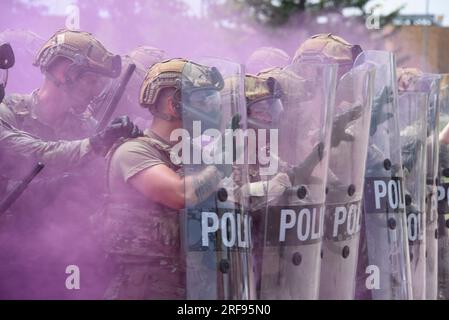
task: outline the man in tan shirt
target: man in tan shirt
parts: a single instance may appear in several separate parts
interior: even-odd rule
[[[112,267],[111,281],[105,295],[105,299],[185,299],[185,265],[180,248],[181,241],[179,219],[179,211],[188,205],[205,201],[216,189],[218,184],[224,175],[219,166],[213,165],[206,166],[194,174],[184,176],[181,164],[174,162],[173,143],[170,138],[173,131],[184,127],[187,119],[196,119],[186,109],[181,100],[180,93],[181,87],[192,86],[192,105],[204,114],[211,114],[219,107],[220,83],[218,70],[181,59],[173,59],[155,64],[148,71],[140,91],[140,104],[151,111],[154,118],[150,128],[145,132],[145,136],[127,141],[110,151],[107,174],[109,193],[109,200],[105,209],[104,240],[105,248]],[[192,68],[191,72],[186,73],[185,68]],[[194,98],[200,98],[195,105]]]

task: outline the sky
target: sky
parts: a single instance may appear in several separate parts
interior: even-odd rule
[[[430,3],[429,4],[429,14],[440,15],[444,15],[443,26],[449,26],[449,0],[407,0],[409,1],[401,0],[380,0],[378,1],[373,1],[373,4],[378,3],[382,4],[383,8],[382,8],[381,12],[385,14],[390,12],[401,5],[406,4],[405,8],[401,12],[401,14],[426,14],[426,2]]]
[[[379,9],[382,14],[387,14],[405,3],[405,8],[403,9],[402,14],[426,14],[426,2],[429,2],[429,13],[436,15],[444,15],[443,26],[449,26],[449,0],[373,0],[371,5],[379,4],[383,6]],[[70,4],[76,3],[76,0],[23,0],[21,1],[35,3],[39,4],[44,3],[50,4],[51,12],[57,14],[65,14],[66,7]],[[201,11],[201,2],[205,0],[183,0],[190,5],[192,13],[193,14],[199,15]]]

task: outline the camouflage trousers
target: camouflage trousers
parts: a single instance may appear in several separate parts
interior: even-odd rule
[[[185,269],[178,262],[173,259],[159,258],[154,258],[149,261],[148,259],[138,259],[122,256],[109,256],[108,259],[111,269],[110,280],[103,299],[112,300],[163,300],[168,299],[172,300],[181,299],[185,299]]]

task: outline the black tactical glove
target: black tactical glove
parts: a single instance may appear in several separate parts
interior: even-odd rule
[[[320,142],[321,143],[316,144],[312,150],[309,154],[304,160],[303,162],[298,165],[287,170],[286,172],[290,179],[292,185],[297,184],[297,181],[302,181],[304,182],[316,178],[311,176],[316,166],[320,163],[324,156],[324,143]]]
[[[415,165],[418,160],[417,158],[419,154],[419,152],[418,152],[420,148],[424,147],[424,143],[420,140],[416,140],[415,137],[411,136],[400,136],[403,140],[403,144],[401,149],[403,164],[403,168],[408,170],[406,171],[411,172]]]
[[[379,125],[393,117],[393,113],[386,113],[384,110],[384,106],[389,103],[393,102],[394,98],[392,89],[389,87],[384,87],[381,93],[374,98],[372,110],[371,121],[370,132],[370,136],[373,136],[376,132]]]
[[[351,122],[352,122],[359,118],[362,114],[362,107],[359,105],[352,108],[341,113],[337,114],[333,122],[333,126],[331,138],[331,147],[337,147],[341,141],[345,141],[350,142],[355,140],[354,136],[346,132],[346,130]]]
[[[221,140],[221,142],[223,145],[222,149],[219,155],[222,159],[222,164],[215,164],[216,168],[223,174],[223,177],[230,177],[233,171],[233,167],[231,163],[226,163],[226,158],[230,151],[232,154],[232,161],[235,162],[237,157],[237,149],[236,140],[233,136],[233,150],[226,150],[226,135],[231,134],[232,136],[233,131],[241,128],[241,116],[238,112],[232,116],[232,117],[226,127],[228,129],[232,129],[232,134],[230,131],[226,131]]]
[[[123,138],[134,138],[138,137],[143,136],[143,132],[135,125],[131,121],[128,116],[123,116],[115,118],[104,130],[97,133],[90,138],[90,142],[94,151],[98,154],[103,154],[107,152],[118,139]]]

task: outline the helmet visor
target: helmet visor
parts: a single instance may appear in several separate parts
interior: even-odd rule
[[[188,98],[189,106],[207,113],[219,111],[221,106],[221,96],[219,91],[212,89],[198,89],[193,91],[189,93]]]

